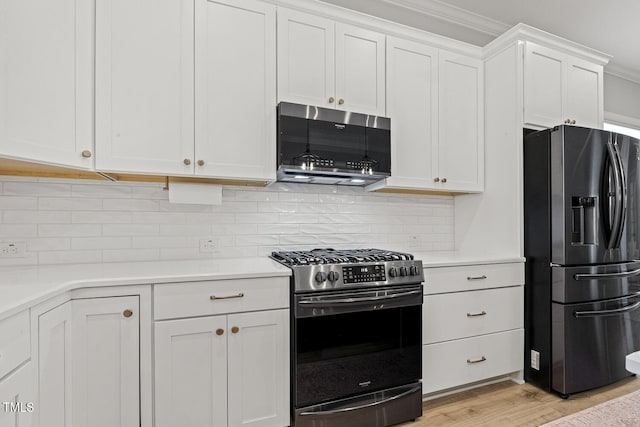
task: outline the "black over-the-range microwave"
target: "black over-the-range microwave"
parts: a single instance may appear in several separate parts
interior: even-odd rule
[[[281,102],[278,107],[277,180],[289,182],[362,186],[368,185],[391,176],[390,118],[297,104]]]

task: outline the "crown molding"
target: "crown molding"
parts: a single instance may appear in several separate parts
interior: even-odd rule
[[[380,0],[381,2],[389,4],[399,8],[403,8],[411,11],[457,25],[488,35],[495,37],[500,35],[511,27],[507,24],[469,11],[443,2],[438,0]]]

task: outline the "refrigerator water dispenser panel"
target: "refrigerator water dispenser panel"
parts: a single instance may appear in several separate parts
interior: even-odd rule
[[[597,197],[571,196],[572,218],[572,224],[571,245],[597,245],[598,227],[598,202]]]

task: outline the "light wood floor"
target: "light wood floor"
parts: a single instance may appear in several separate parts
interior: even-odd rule
[[[423,416],[415,422],[402,424],[403,427],[421,427],[444,426],[466,427],[491,426],[537,426],[556,419],[640,389],[640,378],[632,377],[613,385],[573,395],[564,400],[556,395],[548,393],[529,384],[518,385],[511,382],[503,382],[424,402],[423,407]]]

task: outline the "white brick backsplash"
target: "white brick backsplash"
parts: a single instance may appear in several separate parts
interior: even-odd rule
[[[17,265],[161,260],[253,256],[266,256],[274,250],[311,249],[315,247],[379,247],[387,249],[421,252],[454,249],[454,204],[451,196],[429,196],[364,192],[363,188],[277,183],[265,188],[226,186],[222,188],[223,204],[214,206],[170,204],[168,194],[160,183],[134,183],[16,177],[0,177],[0,241],[26,241],[27,257],[0,260],[0,266]],[[216,239],[219,248],[211,253],[200,253],[199,240],[209,238]]]
[[[71,239],[71,246],[73,250],[90,249],[110,249],[127,248],[131,247],[131,237],[75,237]]]
[[[158,260],[160,257],[160,249],[141,249],[108,249],[103,251],[103,262],[123,262],[146,261]]]
[[[38,237],[72,237],[95,236],[100,236],[102,233],[102,226],[97,224],[38,224]]]
[[[33,210],[29,211],[22,211],[18,210],[14,211],[9,210],[4,212],[4,216],[3,217],[4,223],[20,224],[35,223],[35,224],[42,223],[71,223],[71,212],[65,211],[66,212],[58,211],[37,211]]]
[[[79,211],[85,211],[89,210],[94,211],[98,211],[102,210],[102,199],[88,198],[46,198],[40,197],[38,200],[38,209],[43,210],[56,210]]]
[[[38,199],[35,197],[28,197],[0,196],[0,209],[6,210],[11,209],[38,209]]]

